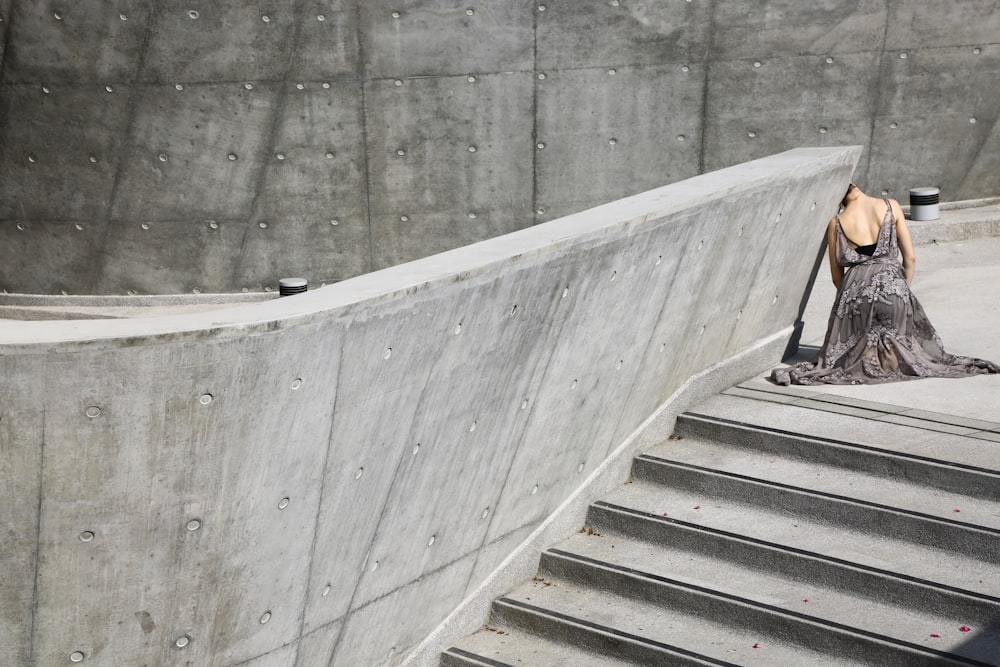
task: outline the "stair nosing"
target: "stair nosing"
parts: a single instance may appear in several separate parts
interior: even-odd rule
[[[473,660],[480,664],[490,667],[516,667],[509,663],[495,660],[466,650],[456,646],[450,646],[442,652],[445,654],[451,654],[458,658],[469,660]]]
[[[665,524],[669,524],[693,531],[715,535],[730,540],[739,541],[796,555],[803,556],[881,576],[906,582],[993,604],[1000,604],[1000,596],[994,596],[915,576],[863,564],[790,545],[783,544],[681,520],[601,500],[597,500],[591,505],[615,512],[619,512]]]
[[[667,586],[686,590],[718,600],[723,600],[728,603],[750,607],[787,618],[797,622],[803,622],[838,632],[903,648],[923,654],[929,657],[942,657],[974,667],[995,667],[994,665],[948,652],[920,645],[907,640],[860,628],[806,613],[786,609],[731,593],[674,579],[652,573],[551,547],[543,552],[561,558],[574,561],[581,565],[611,570],[622,575]]]
[[[1000,537],[1000,528],[996,528],[939,517],[914,510],[877,503],[873,501],[850,497],[769,480],[664,458],[648,454],[640,454],[635,459],[667,467],[674,467],[723,478],[736,480],[756,485],[795,492],[802,495],[844,503],[882,512],[894,513],[959,529]]]
[[[728,662],[686,649],[662,642],[630,633],[584,619],[578,618],[550,609],[504,596],[494,601],[494,606],[506,605],[533,613],[542,615],[561,623],[573,624],[581,627],[586,631],[590,632],[594,631],[637,643],[652,649],[674,653],[687,658],[693,658],[718,667],[741,667],[737,664]]]
[[[987,476],[1000,482],[1000,471],[964,463],[949,461],[923,455],[896,451],[870,445],[821,436],[803,434],[798,432],[689,411],[679,415],[677,420],[680,424],[684,418],[760,432],[791,437],[796,439],[862,451],[889,458],[898,458]]]

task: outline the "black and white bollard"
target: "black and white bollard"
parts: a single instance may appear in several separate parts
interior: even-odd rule
[[[279,294],[283,297],[303,293],[308,290],[308,283],[306,279],[300,278],[284,278],[279,280]]]
[[[910,219],[919,221],[924,220],[933,220],[938,219],[940,214],[939,199],[940,188],[932,187],[921,187],[909,189],[910,209]]]

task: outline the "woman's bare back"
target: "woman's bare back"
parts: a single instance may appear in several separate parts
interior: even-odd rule
[[[839,215],[840,225],[846,237],[853,245],[862,246],[873,244],[877,242],[882,222],[885,216],[886,210],[885,200],[872,197],[865,196],[850,203]]]

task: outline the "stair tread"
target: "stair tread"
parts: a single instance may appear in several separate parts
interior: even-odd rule
[[[980,631],[979,622],[988,623],[989,619],[959,619],[902,607],[813,582],[807,582],[703,554],[650,543],[612,532],[602,534],[577,534],[555,547],[556,558],[563,552],[727,595],[731,595],[797,615],[805,614],[816,619],[874,633],[931,649],[952,651],[970,658],[982,660],[988,658],[982,651],[963,648],[970,631]],[[999,637],[991,644],[995,649],[1000,642]],[[971,628],[963,632],[962,627]]]
[[[720,394],[712,397],[690,410],[691,414],[702,415],[791,432],[809,437],[843,440],[905,455],[929,457],[943,462],[986,469],[1000,474],[1000,447],[994,442],[957,434],[940,432],[868,418],[830,412],[804,407],[724,394]]]
[[[903,479],[865,472],[738,447],[697,438],[686,438],[664,442],[645,453],[650,456],[762,480],[855,499],[919,513],[951,521],[1000,531],[1000,502],[932,488]]]
[[[600,654],[583,647],[579,647],[569,643],[550,640],[531,632],[508,626],[498,627],[488,626],[455,642],[449,650],[456,649],[503,664],[533,667],[543,665],[550,667],[634,667],[636,663]]]
[[[724,531],[881,570],[896,572],[925,581],[1000,598],[1000,567],[974,558],[940,549],[824,523],[755,506],[639,481],[634,481],[613,491],[605,498],[606,502],[711,529]]]
[[[623,597],[611,592],[585,587],[560,579],[544,580],[537,578],[513,590],[506,598],[548,610],[591,624],[602,626],[725,662],[748,666],[801,665],[857,665],[862,663],[830,656],[767,634],[713,621],[677,609]]]

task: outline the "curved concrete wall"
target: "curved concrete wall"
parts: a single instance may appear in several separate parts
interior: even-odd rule
[[[12,665],[60,665],[78,651],[85,665],[252,665],[260,667],[396,664],[692,376],[716,368],[769,340],[785,343],[812,271],[825,220],[838,201],[861,153],[858,148],[801,149],[695,178],[516,233],[287,298],[214,312],[128,320],[7,322],[0,331],[0,506],[5,507],[4,575],[0,582],[0,654]]]
[[[264,4],[233,0],[144,0],[51,2],[0,0],[0,290],[29,293],[123,294],[257,291],[295,274],[319,285],[488,238],[685,178],[801,145],[866,145],[856,178],[873,193],[885,190],[905,203],[907,187],[938,185],[946,202],[1000,194],[1000,85],[1000,15],[991,2],[896,0],[656,0],[492,0],[478,4],[453,0],[291,0]]]

